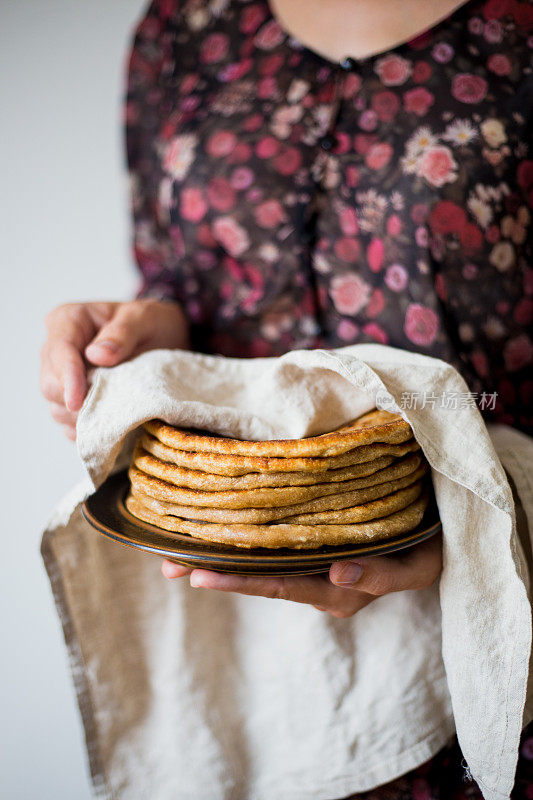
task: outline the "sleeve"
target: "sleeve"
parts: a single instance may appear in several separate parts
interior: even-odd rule
[[[169,221],[163,218],[159,198],[165,188],[157,146],[161,103],[164,87],[162,78],[171,63],[170,59],[167,20],[175,14],[179,0],[152,0],[133,32],[126,61],[125,94],[123,101],[123,129],[130,204],[130,232],[133,257],[141,278],[135,298],[151,297],[160,300],[179,301],[179,255],[169,229]]]

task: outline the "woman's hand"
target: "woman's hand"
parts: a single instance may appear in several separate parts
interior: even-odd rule
[[[42,394],[49,402],[53,418],[63,426],[68,437],[75,441],[77,415],[88,390],[87,371],[89,365],[111,367],[149,350],[159,348],[177,348],[184,349],[188,347],[188,326],[184,315],[177,303],[145,299],[128,302],[97,302],[65,304],[55,309],[46,317],[48,337],[41,351],[41,371],[40,382]]]
[[[378,597],[393,592],[428,588],[438,577],[442,568],[442,547],[441,536],[439,535],[394,556],[376,556],[349,561],[335,562],[327,573],[309,576],[272,577],[239,576],[200,569],[193,570],[167,560],[162,563],[162,574],[169,579],[190,575],[191,586],[294,601],[312,605],[319,610],[340,618],[351,617]]]

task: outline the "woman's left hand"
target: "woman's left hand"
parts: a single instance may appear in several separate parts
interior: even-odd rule
[[[162,565],[163,575],[169,579],[190,575],[191,586],[292,601],[308,604],[339,618],[351,617],[378,597],[393,592],[428,588],[438,577],[442,568],[442,547],[441,534],[393,556],[377,556],[337,562],[330,567],[329,573],[310,575],[279,577],[243,576],[228,574],[202,569],[193,569],[165,560]]]

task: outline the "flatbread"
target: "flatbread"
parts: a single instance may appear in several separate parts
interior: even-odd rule
[[[382,477],[374,475],[347,481],[296,487],[280,487],[233,491],[205,492],[178,487],[146,474],[135,466],[131,466],[129,472],[130,481],[137,491],[150,496],[157,500],[189,506],[229,509],[268,508],[290,506],[325,496],[352,493],[378,483],[383,483],[392,478],[400,478],[411,473],[420,466],[420,458],[416,455],[412,462],[405,461],[393,468],[387,466]]]
[[[327,457],[340,455],[359,446],[380,442],[392,444],[401,443],[411,438],[413,433],[409,423],[398,414],[376,409],[362,416],[337,430],[320,435],[298,439],[255,441],[238,440],[227,437],[216,437],[204,432],[181,429],[167,424],[160,420],[150,420],[143,425],[145,429],[162,443],[177,450],[216,454],[267,457]]]
[[[374,460],[342,468],[323,471],[318,475],[312,472],[296,472],[250,473],[235,477],[208,473],[177,466],[157,456],[158,449],[166,450],[169,449],[154,440],[153,454],[145,450],[139,441],[134,453],[133,462],[141,471],[177,486],[204,491],[244,490],[249,489],[275,487],[315,485],[318,479],[321,483],[346,481],[374,474],[394,463],[402,463],[392,456],[383,456]],[[404,458],[419,458],[415,454]]]
[[[341,468],[374,460],[383,456],[399,457],[419,449],[419,445],[413,437],[402,444],[389,444],[377,443],[360,446],[341,455],[330,457],[297,457],[293,458],[228,455],[209,453],[197,453],[175,449],[160,444],[158,440],[148,434],[143,434],[141,442],[144,449],[162,459],[188,469],[200,470],[206,473],[233,476],[241,476],[251,472],[264,473],[293,472],[302,471],[316,473],[331,469]]]
[[[143,506],[138,499],[129,494],[126,499],[126,506],[131,514],[144,521],[164,530],[185,534],[208,541],[244,548],[274,548],[312,549],[327,545],[333,546],[354,543],[365,543],[387,538],[413,530],[421,521],[429,500],[429,493],[425,490],[415,501],[406,507],[387,516],[369,521],[356,524],[322,525],[301,525],[286,523],[279,523],[267,525],[239,524],[216,524],[190,521],[168,515],[160,516]]]
[[[329,515],[339,513],[338,509],[349,509],[351,515],[350,522],[359,522],[373,517],[366,516],[374,500],[384,499],[383,510],[377,515],[382,516],[397,510],[413,501],[420,492],[421,480],[427,469],[424,465],[413,473],[402,478],[352,492],[318,498],[291,506],[229,509],[218,507],[208,507],[190,506],[157,500],[132,486],[132,493],[144,506],[161,515],[171,515],[191,520],[221,523],[233,523],[248,522],[256,524],[270,522],[277,520],[300,522],[300,519],[292,519],[296,515],[306,516],[305,523],[313,524],[318,521],[337,522],[334,517],[327,520],[318,519],[317,512],[325,512]],[[411,493],[400,494],[406,487],[412,489]]]

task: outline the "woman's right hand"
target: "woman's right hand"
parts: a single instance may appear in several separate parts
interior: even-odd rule
[[[41,371],[40,382],[42,394],[49,402],[53,418],[63,426],[68,437],[74,441],[76,437],[76,418],[88,390],[87,371],[91,365],[111,367],[151,349],[164,348],[188,349],[188,323],[178,303],[146,299],[127,302],[105,302],[71,303],[60,306],[46,316],[47,339],[41,350]]]

